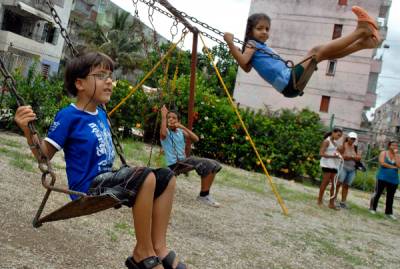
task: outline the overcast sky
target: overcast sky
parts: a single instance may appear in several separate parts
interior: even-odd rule
[[[223,32],[231,32],[236,36],[243,40],[244,30],[250,7],[250,0],[203,0],[199,1],[183,0],[169,0],[170,3],[179,10],[186,12],[187,14],[216,28]],[[388,44],[390,48],[378,51],[378,56],[383,53],[383,67],[378,81],[376,106],[378,107],[392,97],[400,92],[400,61],[400,43],[400,18],[399,14],[400,6],[400,0],[392,0],[392,4],[389,17],[387,38],[384,44]],[[154,12],[154,24],[157,31],[166,38],[171,39],[170,28],[172,24],[172,20],[161,14]],[[148,18],[148,7],[144,4],[138,1],[138,6],[139,16],[143,22],[150,26]],[[133,12],[133,5],[131,0],[111,0],[116,4],[129,11]],[[191,38],[184,43],[187,49],[191,48]],[[207,46],[211,47],[216,44],[206,39]],[[202,47],[201,40],[198,47]],[[394,11],[397,10],[397,17]],[[174,37],[176,42],[178,37]]]

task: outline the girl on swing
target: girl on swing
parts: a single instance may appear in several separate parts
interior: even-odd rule
[[[277,54],[265,44],[269,37],[269,32],[271,24],[270,18],[265,13],[257,13],[252,15],[248,18],[243,49],[241,50],[234,45],[233,40],[233,34],[229,33],[224,33],[224,39],[227,43],[230,51],[232,55],[236,60],[241,68],[246,72],[250,72],[251,68],[254,67],[258,74],[286,97],[295,97],[303,93],[294,87],[292,73],[293,71],[297,82],[312,60],[318,63],[324,60],[330,60],[344,57],[359,50],[376,48],[381,41],[378,31],[378,27],[373,18],[371,18],[365,10],[357,6],[353,6],[352,11],[358,17],[358,23],[356,29],[348,35],[333,40],[325,44],[314,47],[306,54],[305,61],[291,69],[281,60],[267,54]]]

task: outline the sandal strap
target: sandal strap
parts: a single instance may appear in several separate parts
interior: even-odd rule
[[[181,262],[178,262],[176,267],[174,268],[173,265],[176,257],[176,253],[174,251],[170,251],[162,260],[162,263],[165,269],[186,269],[187,268],[186,265]]]
[[[174,251],[170,251],[162,260],[162,263],[165,269],[173,269],[173,267],[172,267],[176,257],[176,253]]]
[[[131,255],[130,257],[128,257],[125,263],[126,266],[130,269],[151,269],[161,264],[162,264],[159,258],[160,257],[154,256],[148,257],[137,263],[133,258]]]

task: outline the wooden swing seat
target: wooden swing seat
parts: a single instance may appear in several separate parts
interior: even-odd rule
[[[292,71],[293,78],[294,88],[298,90],[300,94],[299,93],[300,96],[303,95],[304,88],[305,88],[311,77],[315,70],[316,72],[317,68],[317,61],[315,57],[315,55],[314,55],[310,57],[310,62],[306,68],[305,68],[303,73],[300,77],[298,81],[297,82],[294,74]]]
[[[100,195],[98,196],[84,196],[70,202],[58,209],[52,212],[41,218],[33,220],[33,226],[37,228],[41,226],[43,223],[73,218],[93,214],[113,207],[118,209],[121,205],[121,201],[109,195]]]

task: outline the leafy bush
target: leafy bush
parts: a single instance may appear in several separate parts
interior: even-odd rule
[[[40,132],[47,130],[53,120],[55,113],[61,108],[72,102],[71,98],[67,97],[63,89],[63,83],[60,79],[51,78],[48,80],[43,77],[37,70],[36,65],[32,65],[26,77],[25,77],[17,70],[13,75],[16,82],[16,86],[18,93],[24,100],[26,105],[31,105],[36,114],[38,119],[35,123],[35,125]],[[17,104],[15,99],[9,91],[3,100],[4,104],[1,104],[6,108],[15,111],[17,108]],[[9,121],[5,128],[17,130],[17,128],[13,121]]]

